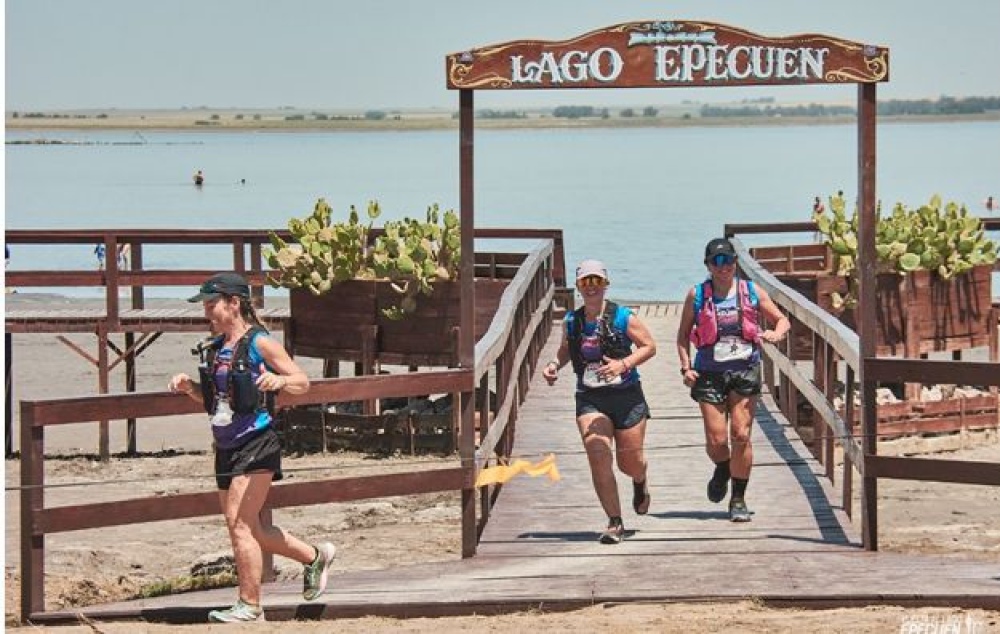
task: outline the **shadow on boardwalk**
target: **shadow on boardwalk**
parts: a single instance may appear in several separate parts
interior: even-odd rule
[[[753,434],[755,464],[747,497],[754,514],[751,523],[729,523],[725,504],[711,504],[704,495],[712,464],[704,454],[701,418],[679,379],[673,345],[678,316],[676,308],[660,306],[643,316],[659,345],[659,355],[640,369],[652,413],[646,442],[652,503],[648,516],[630,514],[631,485],[624,476],[618,475],[628,537],[620,545],[606,546],[596,541],[606,522],[591,485],[589,468],[573,420],[573,379],[568,371],[550,388],[536,371],[517,426],[514,456],[533,460],[555,452],[562,480],[518,478],[507,484],[482,536],[477,556],[467,560],[348,573],[335,577],[321,603],[303,604],[298,584],[274,583],[263,590],[268,619],[341,618],[369,615],[405,617],[480,614],[529,609],[567,609],[604,602],[714,600],[756,597],[769,604],[820,607],[881,603],[997,607],[1000,579],[994,565],[951,558],[866,552],[817,463],[766,394],[761,401]],[[96,619],[137,618],[183,622],[204,622],[206,611],[230,604],[234,592],[230,588],[73,610]],[[556,329],[540,359],[551,359],[559,339]],[[73,616],[68,613],[49,613],[55,620]]]

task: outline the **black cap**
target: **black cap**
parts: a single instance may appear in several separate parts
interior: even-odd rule
[[[717,238],[712,240],[706,245],[705,252],[705,260],[706,262],[716,255],[728,255],[736,258],[736,252],[731,242],[725,238]]]
[[[215,274],[202,284],[198,294],[188,299],[192,303],[212,300],[224,296],[236,296],[249,298],[250,293],[248,284],[245,278],[236,273],[225,272]]]

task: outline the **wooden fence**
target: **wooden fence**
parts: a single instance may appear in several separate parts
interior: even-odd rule
[[[725,235],[731,238],[737,250],[741,272],[767,291],[791,321],[795,329],[807,328],[812,337],[811,373],[793,360],[793,340],[790,336],[780,346],[764,343],[765,375],[782,413],[794,425],[797,421],[800,396],[812,406],[816,444],[814,450],[831,481],[839,481],[845,512],[851,514],[853,495],[853,477],[856,472],[863,480],[861,496],[862,526],[866,549],[877,550],[877,480],[887,478],[1000,486],[1000,464],[932,458],[879,456],[877,450],[878,430],[874,403],[861,403],[859,416],[854,407],[854,385],[863,368],[866,381],[964,384],[1000,386],[1000,363],[875,357],[861,359],[858,335],[833,316],[781,282],[752,257],[748,248],[736,235],[814,232],[814,223],[760,224],[726,225]],[[843,415],[834,406],[838,365],[845,364],[845,407]],[[997,358],[1000,311],[995,306],[991,313],[991,358]],[[835,448],[840,445],[844,458],[839,478],[835,474]],[[999,221],[986,224],[990,229],[1000,229]]]
[[[231,270],[241,272],[248,279],[259,317],[272,330],[283,330],[289,313],[287,309],[266,307],[264,297],[267,269],[263,256],[263,246],[269,243],[270,230],[169,230],[149,229],[142,230],[9,230],[4,237],[9,245],[41,245],[53,250],[80,245],[92,246],[96,242],[104,244],[108,254],[115,254],[122,245],[129,245],[130,256],[127,269],[120,268],[117,258],[107,256],[105,270],[7,270],[6,286],[21,289],[64,287],[94,288],[103,291],[104,309],[61,310],[43,314],[36,311],[7,311],[6,327],[5,454],[8,458],[14,455],[13,433],[12,333],[47,333],[60,334],[60,340],[97,367],[99,394],[110,392],[109,373],[118,363],[124,363],[127,392],[135,391],[135,365],[137,356],[165,332],[205,332],[206,324],[201,306],[169,310],[146,308],[145,289],[149,287],[195,287],[216,271],[192,269],[147,269],[143,264],[148,247],[156,245],[220,246],[230,248],[232,256]],[[559,229],[521,229],[481,228],[474,231],[476,239],[506,241],[549,241],[552,245],[551,273],[558,301],[565,306],[572,306],[572,288],[567,288],[563,235]],[[474,266],[475,276],[512,279],[525,253],[520,253],[477,252]],[[60,333],[92,332],[98,339],[96,351],[93,355],[68,342]],[[107,420],[99,422],[98,454],[106,459],[110,452]],[[136,445],[136,419],[128,419],[126,436],[129,452],[134,453]],[[122,307],[119,290],[130,287],[130,307]],[[124,340],[120,348],[111,341],[110,336],[122,332]],[[284,238],[291,239],[287,231],[275,231]],[[381,230],[373,230],[371,237],[373,241]]]
[[[507,288],[489,330],[476,345],[474,368],[429,369],[403,374],[313,380],[310,390],[304,395],[280,395],[278,408],[318,404],[447,393],[455,396],[455,402],[473,395],[477,387],[487,393],[492,389],[498,397],[493,422],[484,424],[483,440],[476,452],[472,427],[459,423],[459,450],[455,466],[386,475],[331,479],[274,486],[264,511],[264,521],[270,521],[271,509],[390,496],[456,490],[462,493],[462,554],[466,557],[474,555],[479,534],[488,519],[493,497],[486,492],[477,506],[474,485],[478,470],[495,460],[508,459],[519,406],[526,395],[530,373],[551,330],[557,271],[566,271],[552,238],[534,242]],[[44,590],[45,538],[46,534],[136,523],[218,514],[218,501],[216,493],[185,493],[94,504],[45,507],[44,446],[47,426],[115,419],[152,419],[201,412],[199,405],[182,396],[161,392],[139,393],[20,401],[21,492],[21,611],[23,620],[45,611]],[[172,272],[170,280],[201,281],[207,272]],[[489,399],[484,397],[478,418],[490,422]],[[89,271],[85,278],[60,277],[63,281],[93,282]],[[266,560],[264,570],[272,570],[271,560]],[[133,284],[138,278],[120,277]]]

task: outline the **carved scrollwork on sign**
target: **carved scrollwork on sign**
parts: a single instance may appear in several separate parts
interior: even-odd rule
[[[883,81],[886,77],[888,73],[888,62],[886,53],[878,57],[867,60],[866,65],[867,72],[863,72],[858,68],[832,70],[828,72],[826,76],[828,82],[853,82],[862,83]]]
[[[466,88],[509,88],[513,85],[511,80],[494,73],[474,78],[468,78],[469,73],[473,70],[472,66],[467,64],[456,64],[451,64],[450,71],[450,83]]]
[[[766,37],[737,28],[715,23],[663,20],[619,24],[561,41],[522,40],[498,44],[450,55],[446,59],[448,88],[487,88],[488,89],[717,86],[844,83],[869,83],[888,80],[888,49],[818,34]]]

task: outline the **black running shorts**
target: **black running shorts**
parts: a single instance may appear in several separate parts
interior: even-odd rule
[[[612,422],[616,430],[630,429],[651,415],[640,383],[624,388],[604,387],[576,392],[576,417],[590,413],[601,413],[607,416]]]
[[[692,387],[690,393],[693,401],[718,404],[725,402],[731,391],[743,396],[755,396],[761,393],[761,378],[760,363],[743,370],[717,372],[697,370],[699,376]]]
[[[238,447],[229,449],[217,449],[215,457],[215,468],[217,485],[220,490],[228,490],[234,476],[261,471],[269,471],[273,473],[273,481],[281,480],[283,476],[281,469],[281,445],[276,432],[270,427],[257,434]]]

